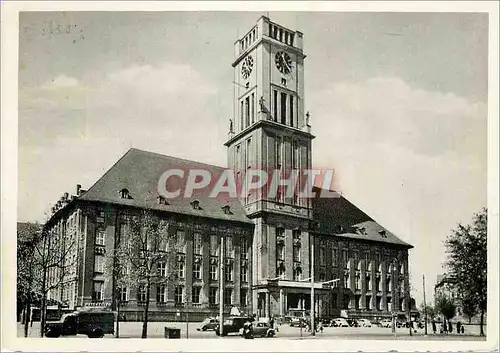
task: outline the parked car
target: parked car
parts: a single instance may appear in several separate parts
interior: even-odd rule
[[[276,335],[275,329],[271,328],[268,322],[254,322],[253,327],[253,333],[254,337],[272,337]]]
[[[197,328],[198,331],[202,331],[213,330],[217,327],[218,323],[218,321],[216,318],[210,317],[202,321],[199,328]]]
[[[248,321],[253,322],[254,320],[253,318],[244,316],[232,316],[234,317],[229,317],[223,321],[223,331],[222,335],[225,336],[229,334],[230,333],[240,333],[240,330],[242,330],[244,326],[244,323]],[[220,335],[220,327],[218,322],[215,328],[215,329],[215,331],[216,335]]]
[[[349,324],[347,320],[343,318],[337,318],[333,320],[330,326],[337,327],[349,327]]]
[[[392,327],[392,321],[388,319],[385,319],[381,321],[381,327],[390,328]]]
[[[91,338],[100,338],[107,334],[114,334],[115,313],[108,311],[76,311],[72,313],[63,315],[59,321],[53,322],[48,322],[45,327],[45,337],[56,338],[62,336],[67,336],[80,334],[84,334]]]
[[[348,323],[350,327],[359,327],[359,326],[358,322],[354,319],[346,319],[346,320]]]
[[[375,320],[371,320],[372,326],[378,327],[382,327],[382,325],[380,321],[376,319]]]
[[[359,326],[362,327],[372,327],[372,322],[371,322],[367,319],[358,319],[357,321]]]
[[[292,317],[290,323],[290,327],[305,327],[307,324],[307,319],[302,317]]]

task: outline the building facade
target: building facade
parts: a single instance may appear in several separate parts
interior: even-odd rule
[[[412,246],[400,240],[339,194],[332,198],[308,198],[296,193],[287,193],[285,186],[278,186],[275,194],[267,188],[256,189],[233,198],[213,199],[201,191],[189,198],[164,199],[158,193],[158,181],[165,169],[203,169],[220,176],[224,168],[138,150],[132,148],[86,192],[78,187],[75,196],[63,195],[46,226],[57,237],[76,244],[71,260],[75,264],[63,288],[51,292],[51,296],[67,303],[70,308],[93,305],[115,305],[119,290],[120,309],[127,319],[140,319],[144,296],[141,287],[117,288],[105,264],[107,255],[113,252],[120,237],[127,233],[127,218],[146,209],[170,223],[169,236],[177,238],[178,247],[174,261],[180,269],[173,281],[154,289],[150,302],[153,320],[172,319],[180,308],[194,317],[216,313],[221,290],[228,311],[233,306],[260,316],[286,315],[293,310],[311,310],[311,287],[315,292],[315,312],[320,316],[382,317],[406,310],[409,299],[408,251]],[[234,68],[234,115],[231,121],[227,140],[228,166],[242,182],[254,170],[278,171],[284,175],[294,170],[312,169],[312,139],[309,113],[304,113],[304,71],[303,34],[272,22],[264,15],[235,45]],[[306,180],[299,173],[297,183],[305,186]],[[221,253],[218,248],[222,238],[226,245]]]

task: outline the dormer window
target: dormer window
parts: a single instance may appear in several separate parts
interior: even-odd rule
[[[230,209],[230,206],[228,205],[226,205],[222,207],[222,209],[224,213],[224,214],[231,215],[233,214]]]
[[[166,197],[164,197],[160,195],[160,196],[157,197],[157,201],[159,205],[169,205],[169,204],[165,198]]]
[[[366,229],[363,227],[361,227],[358,229],[360,234],[364,235],[368,234],[366,232]]]
[[[342,225],[338,225],[337,227],[337,231],[340,233],[344,231],[344,227]]]
[[[131,199],[130,194],[128,189],[124,188],[125,189],[121,189],[119,193],[120,193],[120,197],[123,199]]]
[[[198,200],[195,200],[191,202],[191,207],[192,205],[193,209],[198,210],[202,209],[201,208]]]
[[[386,238],[387,238],[386,232],[385,230],[381,230],[378,232],[381,237]]]

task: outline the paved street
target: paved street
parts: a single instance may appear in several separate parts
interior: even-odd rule
[[[325,327],[323,333],[318,333],[313,338],[310,333],[302,329],[302,335],[300,328],[284,325],[280,327],[275,339],[366,339],[389,340],[399,339],[404,340],[408,339],[425,340],[484,340],[479,334],[479,326],[466,326],[466,333],[463,335],[452,334],[446,335],[433,335],[431,332],[428,336],[424,336],[423,330],[418,330],[418,332],[410,337],[407,329],[398,329],[395,338],[390,328],[371,327],[373,328],[343,328]],[[186,338],[186,324],[177,322],[163,323],[165,322],[152,322],[148,324],[148,338],[155,339],[164,338],[164,326],[179,328],[181,329],[181,338]],[[224,338],[220,338],[212,331],[202,332],[195,330],[199,327],[199,323],[188,323],[188,338],[225,339],[240,339],[239,335],[232,335]],[[120,338],[140,338],[142,327],[142,323],[138,322],[126,322],[120,324]],[[34,323],[30,333],[30,337],[38,337],[39,333],[39,323]],[[23,337],[23,326],[17,323],[19,337]],[[79,334],[78,338],[86,339],[87,337]],[[106,335],[105,339],[112,339],[112,336]],[[71,336],[66,338],[76,338]]]

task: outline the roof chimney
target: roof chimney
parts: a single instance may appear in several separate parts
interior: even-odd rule
[[[69,195],[68,192],[65,192],[64,195],[64,200],[68,200]]]
[[[82,186],[80,185],[82,184],[77,184],[76,187],[76,194],[77,196],[80,195],[80,190]]]

